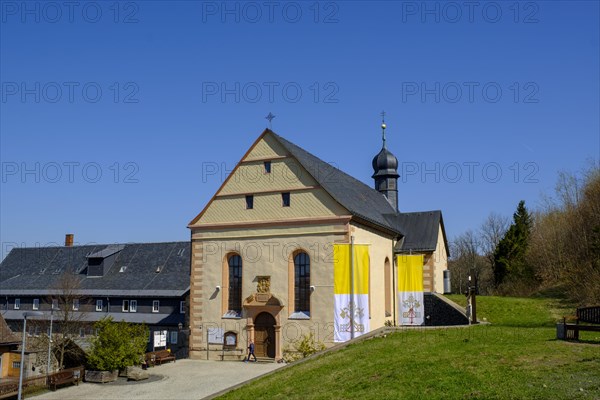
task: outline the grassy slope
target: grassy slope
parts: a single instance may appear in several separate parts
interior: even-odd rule
[[[493,325],[477,326],[466,329],[451,329],[402,332],[352,345],[340,351],[326,354],[314,360],[285,369],[228,394],[222,398],[336,399],[365,398],[390,399],[395,398],[460,399],[465,398],[538,399],[563,398],[600,399],[600,345],[588,343],[571,343],[554,340],[556,318],[565,312],[552,299],[534,299],[478,297],[478,314],[480,319],[485,317]],[[600,334],[589,332],[588,340],[600,341]],[[464,296],[450,296],[457,302],[464,302]]]

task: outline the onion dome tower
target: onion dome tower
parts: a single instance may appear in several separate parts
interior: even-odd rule
[[[398,210],[398,200],[397,179],[399,175],[397,171],[398,165],[398,160],[388,149],[387,151],[385,132],[386,126],[384,118],[386,113],[382,111],[382,122],[381,126],[382,130],[382,148],[378,154],[373,158],[372,165],[374,172],[372,176],[375,182],[375,189],[384,195],[397,212]]]

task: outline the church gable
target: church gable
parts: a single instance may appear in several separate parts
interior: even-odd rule
[[[302,168],[295,159],[290,157],[256,161],[242,160],[235,170],[225,186],[218,192],[217,196],[243,194],[258,192],[302,189],[314,187],[318,185],[311,175]],[[266,168],[265,163],[269,163],[270,172],[266,172]]]
[[[261,160],[285,157],[289,154],[287,152],[284,148],[272,135],[268,134],[263,134],[261,138],[253,145],[242,161],[248,161]]]
[[[288,219],[293,220],[305,218],[332,217],[331,216],[347,215],[346,211],[340,206],[321,188],[307,190],[289,191],[290,205],[285,207],[282,204],[282,192],[272,192],[252,194],[253,209],[246,209],[246,195],[217,196],[208,207],[198,222],[198,225],[205,224],[211,224],[241,222],[279,221]]]
[[[273,136],[272,132],[267,130],[258,139],[236,166],[204,210],[190,223],[190,227],[205,225],[251,222],[295,220],[306,218],[319,218],[346,215],[350,213],[328,194],[313,177]]]

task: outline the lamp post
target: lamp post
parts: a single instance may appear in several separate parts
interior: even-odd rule
[[[53,318],[53,309],[51,309],[50,323],[49,332],[48,354],[47,365],[47,376],[49,376],[51,363],[51,350],[52,338]]]
[[[24,322],[23,326],[22,347],[21,351],[20,368],[19,382],[18,391],[18,400],[22,400],[22,389],[24,369],[24,357],[26,342],[26,327],[27,317],[40,316],[44,314],[40,312],[32,311],[30,312],[23,312],[23,318]]]

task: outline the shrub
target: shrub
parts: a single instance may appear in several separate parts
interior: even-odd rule
[[[111,316],[98,321],[95,325],[98,334],[92,341],[92,345],[91,350],[88,356],[88,368],[95,370],[103,370],[112,371],[117,369],[121,370],[128,366],[136,365],[140,363],[144,356],[149,332],[148,328],[144,325],[130,324],[123,321],[119,322],[114,322]]]
[[[313,332],[305,335],[300,339],[292,343],[292,348],[287,347],[284,350],[284,357],[283,357],[286,362],[290,362],[295,361],[299,359],[304,358],[317,352],[324,350],[326,347],[323,343],[319,341],[315,341]]]

